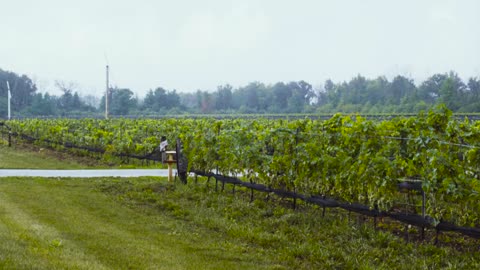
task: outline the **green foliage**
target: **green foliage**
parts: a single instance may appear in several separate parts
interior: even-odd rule
[[[269,186],[307,194],[333,197],[346,202],[366,204],[372,208],[390,211],[399,197],[397,186],[399,179],[421,179],[427,198],[427,214],[437,221],[455,221],[458,225],[480,226],[480,170],[477,165],[479,160],[480,125],[476,122],[458,121],[452,118],[452,113],[444,106],[439,106],[433,111],[413,117],[379,121],[371,121],[357,115],[345,116],[338,114],[326,121],[305,119],[300,120],[232,119],[225,120],[201,119],[130,120],[124,119],[106,120],[31,120],[10,122],[13,131],[38,138],[56,141],[60,143],[69,142],[82,146],[107,149],[106,158],[113,154],[128,154],[143,155],[152,151],[159,145],[161,136],[166,136],[172,147],[176,138],[180,137],[184,144],[184,151],[188,157],[190,169],[242,176],[248,180]]]
[[[170,109],[180,107],[180,98],[174,89],[173,91],[168,91],[160,87],[154,91],[150,90],[147,94],[143,102],[143,109],[154,112],[165,112]]]
[[[179,92],[158,87],[147,92],[143,99],[129,89],[115,88],[110,90],[109,99],[110,104],[109,114],[113,116],[139,116],[143,115],[156,117],[166,115],[195,114],[286,114],[319,112],[332,114],[337,112],[370,114],[379,113],[416,113],[427,110],[438,104],[446,104],[451,111],[467,113],[479,112],[480,83],[478,77],[471,77],[465,84],[456,72],[440,73],[431,76],[417,86],[411,78],[399,75],[390,80],[383,76],[371,79],[358,75],[347,81],[335,83],[328,78],[322,87],[315,87],[304,81],[279,82],[271,84],[266,84],[256,81],[237,88],[227,84],[218,86],[216,90],[198,90],[193,93]],[[12,109],[16,118],[27,116],[44,117],[100,117],[105,109],[104,94],[99,94],[100,104],[91,99],[87,102],[88,97],[81,98],[72,83],[56,82],[56,86],[62,91],[62,95],[58,96],[36,93],[37,88],[30,78],[24,75],[20,76],[12,72],[7,72],[0,69],[0,117],[6,117],[6,81],[9,81],[12,88]]]

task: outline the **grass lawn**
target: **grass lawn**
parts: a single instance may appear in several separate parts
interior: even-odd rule
[[[0,268],[5,269],[176,269],[221,269],[230,268],[235,269],[268,268],[276,265],[259,254],[253,249],[245,249],[241,243],[227,242],[219,236],[209,233],[179,219],[141,206],[130,207],[111,196],[95,189],[105,180],[91,180],[79,179],[59,180],[35,178],[25,179],[9,178],[0,180],[0,258]]]
[[[11,147],[7,147],[4,142],[0,140],[0,169],[114,169],[120,169],[124,168],[128,169],[137,168],[166,168],[166,165],[156,162],[150,162],[147,164],[146,162],[136,161],[139,164],[120,164],[118,159],[113,163],[109,163],[100,159],[95,159],[88,157],[84,157],[68,154],[70,153],[54,151],[50,149],[26,144],[15,144]]]
[[[0,184],[0,269],[239,269],[478,269],[480,265],[480,254],[477,242],[466,239],[461,250],[446,244],[437,247],[427,243],[408,243],[389,232],[374,230],[371,224],[359,222],[355,219],[348,219],[347,214],[328,210],[326,217],[321,218],[321,209],[303,205],[299,210],[294,210],[280,201],[269,203],[259,194],[253,203],[249,202],[247,194],[224,192],[216,192],[202,184],[172,185],[159,178],[117,179],[53,179],[31,178],[2,178]]]
[[[16,145],[10,147],[0,144],[0,169],[20,169],[24,168],[33,169],[79,169],[89,167],[89,165],[79,162],[71,158],[52,155],[48,150],[32,147],[27,147]]]

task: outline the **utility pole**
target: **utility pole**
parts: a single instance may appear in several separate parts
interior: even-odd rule
[[[9,82],[8,81],[6,82],[7,86],[8,94],[7,92],[8,98],[8,120],[12,119],[11,118],[11,94]]]
[[[109,67],[110,66],[106,65],[106,86],[105,103],[105,119],[108,119],[108,105],[109,87]]]

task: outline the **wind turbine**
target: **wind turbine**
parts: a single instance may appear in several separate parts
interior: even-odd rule
[[[11,94],[9,82],[7,80],[6,85],[7,83],[8,98],[8,102],[7,100],[8,106],[8,120],[12,119],[11,118]]]

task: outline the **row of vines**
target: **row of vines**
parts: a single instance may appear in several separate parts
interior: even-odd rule
[[[79,120],[24,120],[7,122],[13,132],[30,136],[42,141],[46,139],[59,143],[70,142],[77,145],[104,149],[106,154],[142,154],[153,151],[159,145],[161,136],[166,136],[170,143],[180,137],[189,162],[189,169],[241,177],[245,180],[273,188],[286,190],[312,196],[325,196],[349,203],[360,203],[381,211],[394,211],[399,198],[398,184],[400,180],[413,179],[420,182],[426,197],[426,214],[437,224],[442,221],[451,221],[460,226],[480,228],[480,122],[460,121],[453,118],[450,111],[439,107],[438,111],[407,118],[402,117],[381,121],[373,121],[357,116],[336,115],[327,120],[304,119],[300,120],[232,119],[219,120],[211,119],[192,119],[132,120],[124,119],[102,120],[85,119]],[[414,204],[421,205],[421,200],[417,199]]]

